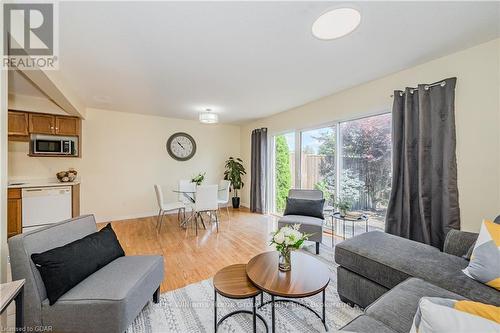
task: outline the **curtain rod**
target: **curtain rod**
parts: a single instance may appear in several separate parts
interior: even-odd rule
[[[444,87],[446,85],[446,81],[440,81],[442,82],[438,82],[431,84],[424,85],[424,89],[427,90],[431,87],[438,86]],[[415,90],[418,90],[418,88],[408,88],[410,89],[410,93],[413,94]],[[403,96],[403,93],[405,92],[399,92],[400,96]],[[391,98],[395,96],[394,95],[390,95]]]

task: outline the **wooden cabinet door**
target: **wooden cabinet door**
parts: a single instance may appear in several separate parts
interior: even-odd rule
[[[22,208],[21,189],[8,189],[8,203],[7,207],[8,221],[7,220],[8,238],[16,235],[22,233]]]
[[[36,114],[30,113],[29,116],[29,133],[46,134],[55,134],[55,117],[51,115],[40,114]]]
[[[8,136],[28,136],[28,114],[24,112],[20,112],[8,111]]]
[[[80,123],[78,118],[71,117],[57,116],[55,118],[55,130],[56,134],[61,135],[73,136],[77,136],[79,135]]]

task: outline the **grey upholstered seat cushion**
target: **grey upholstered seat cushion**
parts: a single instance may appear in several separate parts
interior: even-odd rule
[[[388,326],[396,332],[405,333],[410,331],[420,298],[425,296],[430,297],[438,297],[454,299],[465,299],[464,297],[436,286],[417,278],[412,278],[403,282],[382,296],[365,310],[366,314]]]
[[[61,331],[76,332],[123,332],[134,319],[151,297],[160,284],[163,278],[163,260],[161,256],[126,256],[118,258],[84,280],[61,297],[54,305],[50,306],[47,298],[42,304],[42,311],[43,325],[52,325]]]
[[[339,330],[345,332],[368,333],[396,333],[396,332],[382,323],[373,318],[366,315],[361,315],[356,318],[346,325]]]
[[[282,217],[278,221],[278,227],[282,228],[280,227],[287,225],[292,225],[297,223],[301,224],[300,228],[299,230],[304,233],[313,234],[309,237],[309,241],[317,242],[321,242],[322,237],[322,233],[323,219],[318,218],[314,217],[297,215],[287,215]]]
[[[390,289],[410,277],[418,277],[430,282],[435,285],[473,300],[500,306],[500,292],[466,276],[461,270],[468,266],[468,261],[459,257],[441,252],[436,248],[420,243],[378,231],[372,231],[347,240],[340,243],[336,246],[335,259],[338,264],[383,286]]]

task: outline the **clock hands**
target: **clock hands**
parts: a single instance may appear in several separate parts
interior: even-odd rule
[[[179,143],[181,142],[177,142],[179,146],[183,149],[185,149],[182,144]]]

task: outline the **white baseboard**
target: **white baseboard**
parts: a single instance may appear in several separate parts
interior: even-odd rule
[[[118,216],[95,216],[96,220],[97,223],[118,222],[119,222],[131,219],[142,218],[146,217],[157,216],[159,211],[155,210],[157,211],[144,212],[126,215]],[[173,214],[177,214],[176,210],[171,212],[167,212],[166,214],[168,215]],[[188,208],[186,211],[190,211]]]

